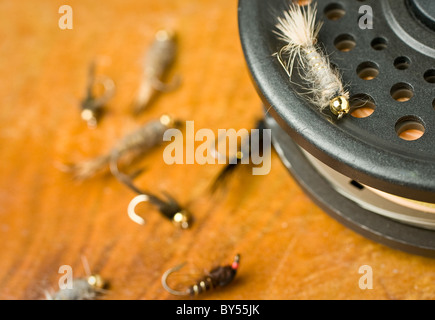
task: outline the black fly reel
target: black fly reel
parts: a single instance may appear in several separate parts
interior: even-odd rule
[[[282,16],[288,2],[281,0],[239,0],[239,30],[244,53],[255,85],[265,105],[267,122],[272,131],[273,143],[283,162],[302,187],[324,210],[344,224],[369,238],[398,249],[417,254],[435,257],[435,0],[317,0],[317,20],[325,21],[318,38],[318,43],[328,55],[331,63],[339,70],[350,93],[351,112],[341,120],[330,120],[334,117],[323,114],[294,92],[298,84],[292,84],[287,74],[274,55],[284,45],[273,32],[278,16]]]

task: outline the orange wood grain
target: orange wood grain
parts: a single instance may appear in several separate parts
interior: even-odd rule
[[[0,156],[0,299],[44,299],[44,291],[55,290],[60,276],[57,271],[61,265],[72,265],[76,278],[85,275],[80,256],[87,258],[92,269],[110,282],[110,289],[103,299],[175,299],[161,287],[160,279],[164,270],[187,261],[186,272],[192,267],[207,269],[217,264],[230,263],[235,253],[242,255],[239,273],[231,286],[203,295],[202,299],[435,299],[435,261],[393,250],[366,239],[339,224],[313,204],[288,174],[276,154],[272,154],[272,170],[268,176],[252,176],[248,167],[240,167],[222,190],[212,196],[208,190],[211,180],[222,170],[222,165],[165,165],[162,156],[163,148],[159,148],[142,158],[136,166],[147,168],[135,181],[145,189],[170,192],[195,215],[195,222],[191,230],[177,230],[151,207],[145,216],[147,224],[143,226],[133,223],[126,215],[127,204],[136,195],[107,174],[79,183],[57,168],[60,163],[80,161],[106,152],[115,141],[141,124],[168,112],[184,120],[195,120],[195,128],[226,129],[252,128],[262,113],[261,103],[250,80],[239,41],[237,23],[237,3],[233,0],[184,0],[68,1],[74,11],[74,30],[60,30],[58,9],[64,2],[56,0],[0,1],[0,75]],[[160,95],[151,108],[135,118],[130,107],[140,80],[141,60],[156,30],[163,27],[175,29],[179,37],[179,55],[170,75],[182,75],[182,86],[175,91]],[[110,76],[116,83],[116,94],[107,106],[108,111],[96,130],[89,130],[79,116],[79,102],[85,91],[88,64],[94,58],[98,59],[98,72]],[[358,268],[368,264],[373,268],[374,290],[360,290]]]

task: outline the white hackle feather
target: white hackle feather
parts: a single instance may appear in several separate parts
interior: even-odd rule
[[[302,6],[291,3],[288,10],[285,11],[283,17],[279,17],[275,32],[278,36],[278,39],[286,43],[276,55],[290,77],[291,77],[297,59],[299,70],[299,74],[305,86],[307,86],[301,94],[321,111],[330,105],[332,100],[337,97],[343,97],[348,101],[349,97],[349,93],[345,90],[339,73],[331,67],[328,57],[316,46],[318,34],[322,26],[322,22],[316,22],[316,16],[317,10],[315,5]],[[286,63],[282,60],[284,55],[288,58]],[[339,114],[340,118],[344,114]]]

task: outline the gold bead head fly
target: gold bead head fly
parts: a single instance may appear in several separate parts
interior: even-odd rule
[[[348,99],[344,96],[338,96],[336,97],[330,101],[330,109],[332,113],[338,117],[338,119],[341,119],[345,114],[349,113],[350,109],[350,105]]]
[[[100,275],[95,274],[90,276],[87,279],[88,284],[92,287],[98,289],[102,289],[104,288],[106,283],[105,282]]]
[[[192,218],[190,213],[188,211],[184,210],[178,212],[174,215],[172,220],[174,224],[182,229],[186,229],[189,228]]]

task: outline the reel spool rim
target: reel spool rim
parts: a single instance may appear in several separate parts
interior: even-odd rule
[[[435,230],[426,229],[406,224],[372,212],[360,206],[356,203],[342,195],[330,185],[330,182],[323,177],[312,165],[306,158],[302,151],[296,143],[289,138],[287,134],[279,125],[272,116],[266,114],[266,126],[272,130],[272,142],[277,152],[287,169],[299,185],[310,198],[324,211],[331,217],[340,223],[366,238],[391,248],[404,252],[431,258],[435,258]]]

